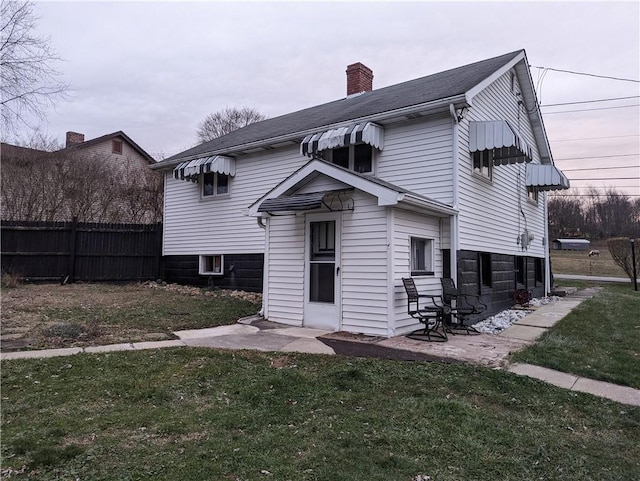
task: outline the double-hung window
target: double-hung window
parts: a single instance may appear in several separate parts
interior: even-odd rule
[[[415,237],[411,237],[411,276],[422,275],[434,275],[433,256],[433,240]]]
[[[373,173],[373,150],[371,145],[362,143],[362,144],[351,145],[331,150],[329,156],[332,163],[353,171],[359,173],[368,174]]]
[[[210,197],[228,195],[230,191],[230,180],[228,175],[216,172],[202,173],[203,182],[202,183],[202,197]]]
[[[489,180],[493,179],[492,178],[492,158],[491,150],[480,150],[472,153],[473,173]]]

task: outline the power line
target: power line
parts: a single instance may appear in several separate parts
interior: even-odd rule
[[[556,106],[573,105],[591,103],[602,102],[622,100],[640,98],[640,96],[628,96],[626,97],[622,97],[603,99],[599,99],[582,101],[570,102],[551,104],[540,105],[540,107],[551,107]]]
[[[552,194],[551,197],[560,197],[558,198],[567,197],[640,197],[640,194],[603,194],[595,193],[593,194]]]
[[[640,155],[640,154],[636,153],[634,154],[628,154],[610,155],[600,156],[580,157],[556,159],[553,159],[557,161],[570,160],[585,160],[603,158],[627,157],[631,157]]]
[[[640,135],[640,134],[630,134],[628,135],[608,136],[598,137],[582,138],[566,139],[562,139],[552,140],[549,142],[553,143],[560,142],[579,141],[590,140],[611,139],[616,138],[635,137],[639,137]]]
[[[615,180],[640,180],[640,177],[616,177],[612,178],[572,178],[569,180],[574,181],[594,181]]]
[[[640,83],[640,80],[631,79],[615,77],[588,73],[559,69],[544,67],[530,66],[530,68],[534,68],[559,72],[592,77],[607,79],[622,81],[637,83]]]
[[[582,171],[601,170],[622,169],[640,169],[640,165],[636,166],[625,166],[613,167],[609,166],[605,167],[580,168],[574,169],[562,169],[563,172]]]
[[[637,188],[640,186],[636,185],[617,185],[613,186],[571,186],[571,189],[609,189],[628,188]]]
[[[594,111],[604,110],[617,109],[635,107],[640,107],[640,104],[632,104],[634,105],[615,106],[611,107],[607,107],[588,109],[571,110],[551,112],[546,112],[544,115],[556,114],[571,113],[579,112]]]

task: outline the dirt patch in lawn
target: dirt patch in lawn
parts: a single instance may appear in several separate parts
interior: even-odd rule
[[[241,317],[255,314],[261,307],[261,294],[238,291],[201,289],[196,287],[149,282],[138,284],[117,285],[105,284],[29,284],[11,288],[2,288],[0,338],[1,350],[39,349],[67,347],[82,347],[118,343],[174,339],[173,331],[184,329],[195,329],[235,323]]]

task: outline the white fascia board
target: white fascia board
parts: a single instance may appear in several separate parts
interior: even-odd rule
[[[473,98],[480,92],[483,90],[512,68],[519,62],[526,58],[524,51],[522,51],[517,55],[510,61],[497,70],[492,74],[488,77],[477,84],[466,92],[466,99],[470,106],[472,104]]]
[[[401,203],[430,213],[435,214],[440,217],[449,217],[458,213],[458,210],[448,206],[431,201],[428,199],[409,194],[403,194],[403,198],[401,199]]]

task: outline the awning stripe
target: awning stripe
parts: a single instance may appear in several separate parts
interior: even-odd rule
[[[379,125],[369,122],[365,122],[320,132],[306,136],[301,143],[300,150],[301,154],[312,157],[315,153],[330,149],[342,147],[359,143],[365,143],[371,145],[379,150],[383,150],[384,138],[384,129]]]
[[[553,165],[547,164],[543,165],[533,164],[528,164],[526,167],[526,171],[525,186],[545,191],[568,189],[570,188],[570,183],[567,177],[558,169]]]
[[[480,151],[491,150],[493,155],[493,163],[497,166],[532,161],[533,155],[531,147],[527,145],[526,141],[514,132],[505,120],[500,120],[496,121],[469,121],[469,149],[471,153]]]
[[[223,156],[214,156],[210,157],[205,157],[183,162],[174,168],[174,178],[180,180],[188,180],[195,181],[199,175],[203,173],[216,172],[222,174],[233,176],[235,175],[235,159]]]

